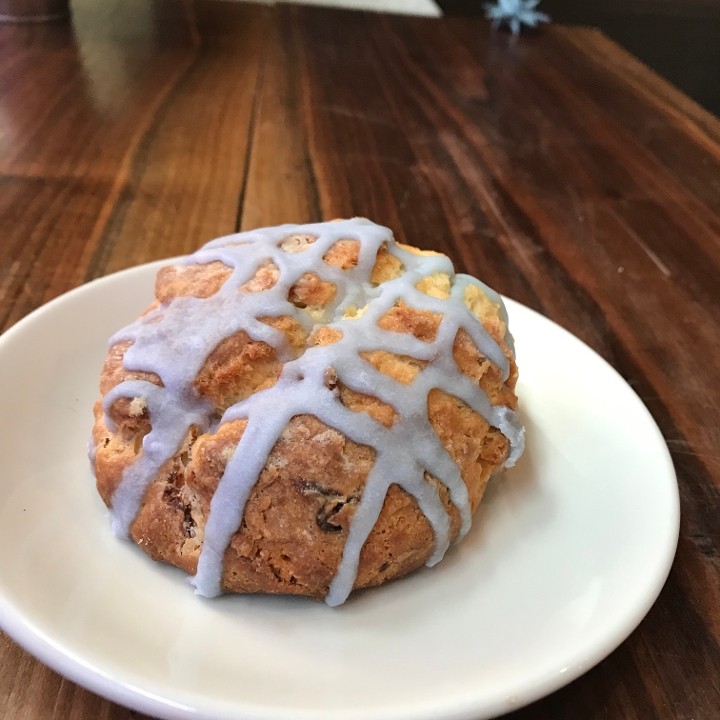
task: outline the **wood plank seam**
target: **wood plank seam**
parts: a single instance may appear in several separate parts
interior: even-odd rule
[[[242,220],[244,212],[252,157],[256,147],[255,140],[255,133],[264,81],[265,69],[268,57],[270,42],[263,46],[255,81],[251,111],[248,127],[248,140],[243,165],[242,181],[238,198],[234,231],[239,232],[242,226]]]

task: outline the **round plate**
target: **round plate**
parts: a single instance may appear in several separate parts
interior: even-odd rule
[[[159,262],[111,275],[70,292],[31,314],[0,338],[0,393],[5,407],[0,434],[0,522],[4,539],[0,556],[0,625],[21,645],[56,670],[97,693],[144,712],[165,718],[321,719],[344,720],[484,718],[517,708],[566,684],[606,656],[636,627],[659,593],[669,570],[678,537],[679,503],[673,467],[662,436],[643,404],[617,373],[581,341],[542,316],[510,300],[508,304],[521,373],[518,391],[529,444],[518,466],[492,481],[467,538],[438,565],[377,589],[359,593],[338,609],[300,598],[232,595],[209,601],[194,595],[181,572],[152,562],[134,546],[112,536],[107,513],[95,491],[86,451],[107,337],[148,305]]]

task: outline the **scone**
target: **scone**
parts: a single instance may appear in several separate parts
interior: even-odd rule
[[[129,537],[151,557],[186,570],[199,594],[213,596],[223,591],[297,594],[326,599],[331,606],[342,603],[353,589],[377,585],[441,560],[451,542],[465,535],[491,475],[515,462],[523,447],[523,431],[516,414],[516,367],[502,299],[478,280],[455,273],[448,257],[395,243],[391,231],[362,218],[307,225],[287,225],[218,238],[157,275],[156,300],[139,319],[111,338],[95,410],[91,457],[100,495],[110,510],[116,534]]]

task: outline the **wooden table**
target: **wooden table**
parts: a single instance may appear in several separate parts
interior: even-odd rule
[[[641,626],[611,656],[565,689],[511,716],[515,718],[712,720],[720,714],[720,123],[594,30],[554,26],[515,41],[505,33],[492,34],[482,21],[415,19],[293,7],[132,0],[99,3],[83,0],[74,7],[74,26],[0,27],[0,328],[7,328],[40,304],[90,279],[135,264],[192,250],[206,240],[242,227],[363,214],[394,228],[399,239],[445,250],[465,272],[477,273],[504,293],[546,314],[575,333],[614,365],[648,405],[669,444],[678,473],[683,511],[678,554],[665,588]],[[0,710],[5,718],[139,718],[59,677],[2,636],[0,640]]]

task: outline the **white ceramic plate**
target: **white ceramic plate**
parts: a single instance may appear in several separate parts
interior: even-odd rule
[[[669,571],[678,536],[679,504],[673,466],[659,430],[636,395],[609,365],[570,333],[515,302],[508,302],[521,370],[520,392],[528,449],[517,467],[492,483],[468,537],[438,566],[357,596],[336,610],[306,599],[228,596],[210,601],[195,596],[180,571],[153,563],[131,544],[112,537],[105,509],[96,494],[86,455],[92,408],[108,335],[137,315],[150,299],[157,263],[114,274],[70,292],[31,314],[0,338],[0,457],[3,463],[0,478],[0,625],[25,648],[62,674],[104,696],[156,716],[250,719],[310,718],[341,720],[484,718],[516,708],[563,686],[606,656],[635,628],[657,596]]]

